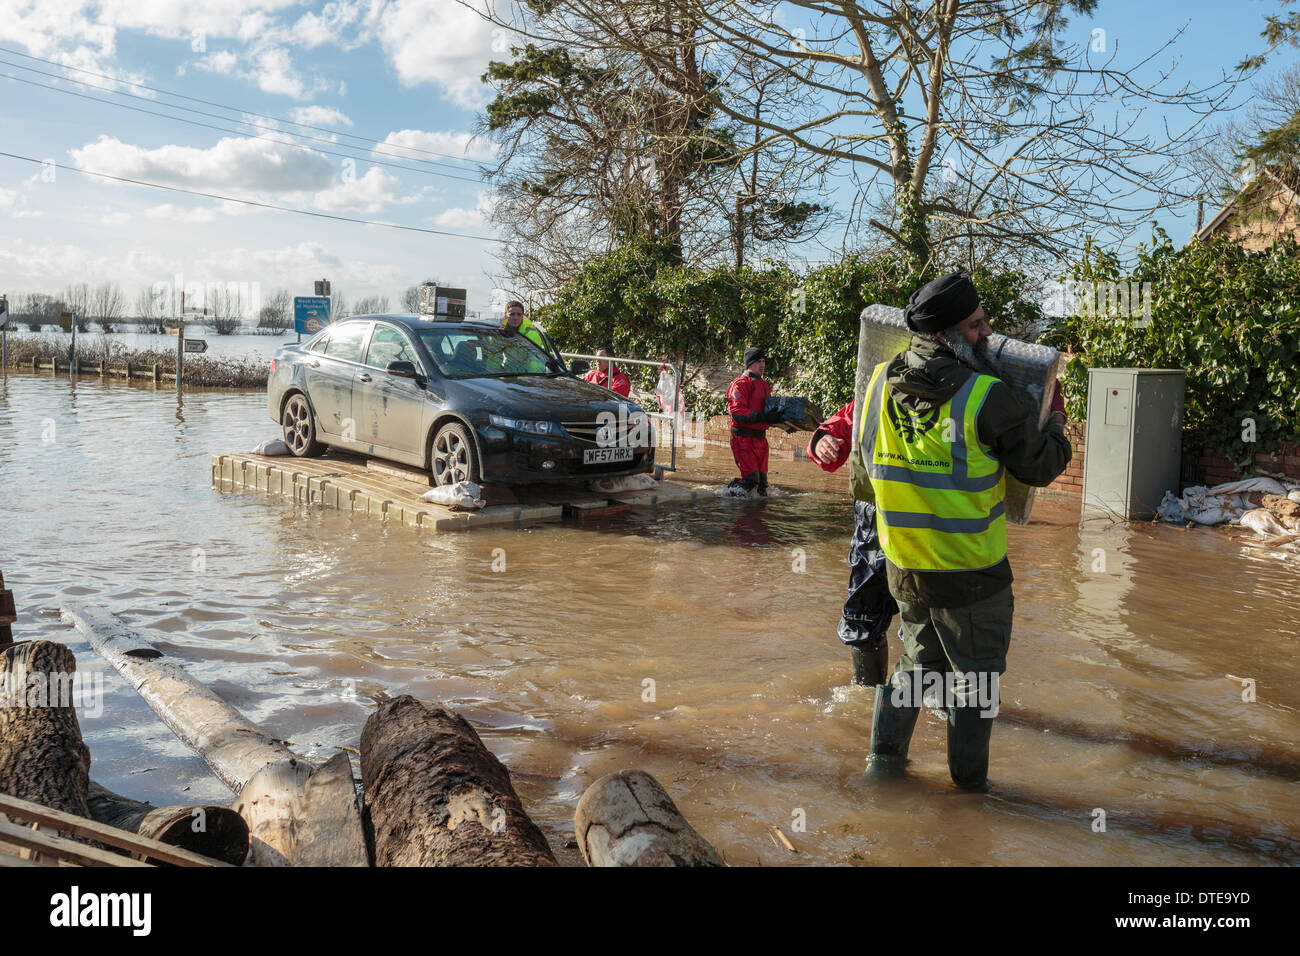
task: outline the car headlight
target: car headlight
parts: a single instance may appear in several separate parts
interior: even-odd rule
[[[495,426],[521,432],[546,435],[558,433],[558,427],[551,421],[533,421],[516,419],[495,415],[490,415],[490,423]]]

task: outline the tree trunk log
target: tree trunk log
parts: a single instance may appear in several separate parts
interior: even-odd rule
[[[582,856],[590,866],[646,867],[654,866],[725,866],[716,850],[695,831],[680,813],[664,788],[649,774],[636,769],[608,774],[596,781],[584,793],[575,811],[575,834]]]
[[[545,837],[525,812],[512,785],[508,770],[486,749],[468,721],[441,707],[429,708],[407,695],[386,702],[367,720],[361,736],[361,762],[367,818],[377,866],[557,866]]]
[[[249,845],[249,827],[237,812],[229,808],[216,805],[175,806],[159,807],[114,793],[92,781],[89,785],[89,816],[96,821],[233,865],[241,865],[247,856]],[[158,865],[160,861],[138,853],[134,857]]]
[[[346,753],[340,753],[314,771],[309,764],[294,758],[270,764],[258,771],[241,792],[234,806],[249,824],[252,858],[255,866],[343,866],[364,867],[370,864],[352,771]]]
[[[76,670],[75,655],[64,645],[46,641],[19,643],[0,653],[0,792],[84,817],[89,816],[88,794],[90,754],[82,739],[72,699],[72,680]]]
[[[63,620],[73,624],[97,652],[115,667],[181,740],[200,754],[219,778],[237,793],[266,764],[294,757],[282,741],[268,735],[184,670],[178,662],[168,659],[149,642],[109,612],[89,605],[70,603],[61,608]]]
[[[68,604],[61,609],[64,620],[75,625],[96,651],[112,664],[181,740],[198,752],[221,780],[240,795],[233,806],[248,824],[250,854],[255,865],[369,865],[359,810],[347,817],[345,800],[356,800],[350,765],[340,768],[336,758],[314,774],[311,765],[297,758],[282,741],[268,735],[109,612],[84,604]],[[311,851],[300,860],[299,849],[308,845]],[[303,814],[321,814],[321,820]],[[309,801],[308,786],[315,789]]]

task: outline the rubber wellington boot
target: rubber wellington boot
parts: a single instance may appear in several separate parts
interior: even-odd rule
[[[972,792],[986,792],[991,788],[987,777],[993,717],[981,715],[982,708],[976,706],[950,707],[947,729],[947,753],[951,778],[959,789]]]
[[[867,687],[876,685],[887,677],[888,649],[885,640],[880,640],[875,647],[868,645],[850,645],[850,651],[853,671],[852,684]]]
[[[766,473],[760,472],[757,487],[757,494],[762,497],[766,497],[768,494],[768,477]]]
[[[908,749],[920,708],[895,705],[892,699],[893,689],[890,684],[878,684],[876,692],[870,747],[866,773],[870,777],[898,775],[906,765]]]

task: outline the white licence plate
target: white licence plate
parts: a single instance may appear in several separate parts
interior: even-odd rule
[[[585,449],[583,453],[583,464],[602,464],[633,460],[636,451],[630,447],[610,447],[606,448]]]

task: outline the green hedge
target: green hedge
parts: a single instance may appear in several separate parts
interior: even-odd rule
[[[1192,445],[1212,447],[1247,470],[1256,452],[1271,450],[1281,440],[1295,440],[1300,426],[1300,246],[1290,238],[1260,252],[1249,252],[1222,236],[1176,248],[1159,229],[1153,244],[1140,248],[1135,268],[1124,275],[1115,256],[1092,248],[1071,275],[1075,280],[1151,282],[1151,307],[1148,325],[1110,315],[1072,315],[1060,323],[1052,343],[1079,353],[1066,369],[1065,390],[1071,418],[1082,419],[1086,410],[1087,369],[1094,367],[1182,368],[1187,372],[1185,423]],[[1243,441],[1244,418],[1254,420],[1256,442]]]
[[[810,398],[829,412],[851,398],[855,375],[859,315],[863,307],[874,302],[903,307],[915,286],[901,257],[856,255],[800,274],[784,266],[703,269],[670,265],[665,248],[642,239],[604,255],[591,258],[579,275],[561,290],[554,303],[538,310],[536,317],[565,351],[585,351],[610,343],[617,354],[665,355],[686,366],[700,362],[729,362],[739,366],[744,348],[752,344],[767,349],[769,374],[787,379],[783,388]],[[977,271],[973,276],[994,327],[1021,326],[1041,318],[1041,311],[1027,297],[1028,281],[1021,273],[992,274]]]

